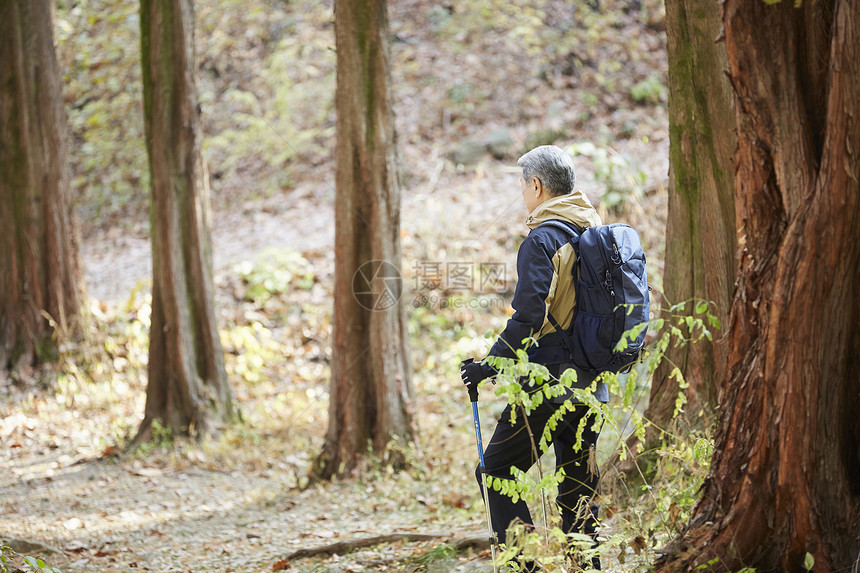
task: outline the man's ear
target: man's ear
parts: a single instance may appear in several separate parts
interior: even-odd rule
[[[536,176],[531,178],[530,184],[530,188],[536,197],[539,197],[542,191],[544,191],[543,185],[540,179]]]

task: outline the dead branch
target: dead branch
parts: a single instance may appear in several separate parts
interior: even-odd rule
[[[400,541],[413,542],[441,539],[450,537],[449,535],[441,534],[412,533],[404,532],[342,541],[314,548],[300,549],[286,556],[283,560],[288,561],[323,555],[338,554],[342,555],[360,548],[370,547],[386,543],[392,543]],[[489,540],[486,534],[454,538],[447,543],[458,551],[471,547],[479,550],[489,548]]]

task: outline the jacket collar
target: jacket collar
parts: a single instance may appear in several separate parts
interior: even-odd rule
[[[551,198],[537,206],[528,217],[526,221],[527,226],[532,230],[541,224],[549,220],[560,220],[569,222],[581,228],[596,226],[601,224],[601,218],[588,199],[581,191],[575,190],[569,194],[559,196]]]

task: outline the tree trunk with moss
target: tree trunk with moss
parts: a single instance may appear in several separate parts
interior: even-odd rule
[[[379,0],[338,0],[334,3],[337,56],[337,143],[334,323],[328,431],[324,448],[314,469],[321,478],[352,470],[370,449],[396,465],[404,447],[413,436],[412,392],[400,274],[400,199],[390,81],[389,32],[386,2]]]
[[[53,34],[54,4],[47,0],[6,0],[0,3],[0,156],[0,368],[16,372],[56,360],[59,344],[80,334],[80,318],[84,296],[79,269],[79,244],[71,197],[67,159],[67,128]]]
[[[135,442],[149,439],[154,420],[178,435],[190,433],[199,436],[211,432],[234,416],[233,395],[227,381],[222,348],[216,324],[213,287],[209,197],[202,167],[200,123],[196,91],[192,4],[190,0],[141,0],[142,75],[143,79],[146,139],[151,175],[151,227],[153,258],[153,278],[147,397],[144,418]]]
[[[709,570],[732,571],[751,566],[758,571],[802,572],[813,559],[815,573],[855,570],[860,556],[860,334],[860,299],[856,296],[860,277],[860,16],[860,3],[850,0],[768,4],[743,0],[726,0],[724,7],[725,38],[736,109],[734,128],[737,133],[735,200],[740,253],[737,281],[727,333],[727,368],[711,470],[689,524],[658,567],[659,572],[692,571],[715,559]]]
[[[711,309],[723,325],[727,324],[735,276],[736,233],[734,219],[733,181],[734,171],[731,158],[736,146],[735,134],[724,127],[732,124],[734,117],[731,88],[726,75],[728,68],[724,44],[718,40],[721,32],[721,8],[717,0],[666,0],[666,11],[669,66],[670,174],[664,281],[665,307],[696,298],[715,302],[716,308]],[[660,428],[668,428],[674,415],[676,398],[681,390],[677,380],[669,376],[676,366],[680,369],[687,383],[685,413],[681,419],[686,427],[706,428],[711,425],[717,401],[717,381],[724,375],[726,366],[726,346],[717,330],[712,343],[706,340],[670,349],[654,377],[646,418]],[[692,313],[694,305],[688,304],[682,312]]]

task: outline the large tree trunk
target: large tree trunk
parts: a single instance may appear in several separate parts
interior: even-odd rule
[[[77,334],[84,295],[79,271],[77,230],[71,201],[67,160],[67,128],[53,34],[53,2],[46,0],[4,0],[0,5],[0,157],[0,368],[16,370],[55,360],[57,355],[57,342]]]
[[[734,219],[732,154],[737,146],[735,134],[724,128],[734,120],[731,87],[725,75],[728,68],[724,44],[717,41],[721,33],[722,10],[717,0],[671,0],[666,3],[668,53],[669,60],[670,172],[664,289],[668,305],[696,298],[716,302],[715,313],[723,325],[727,324],[735,274],[736,233]],[[726,364],[726,346],[716,331],[714,343],[704,340],[694,344],[671,348],[654,377],[646,418],[660,428],[667,428],[674,414],[676,398],[680,390],[677,380],[669,376],[676,365],[681,370],[688,385],[684,422],[691,427],[710,427],[719,393],[716,382],[724,375]]]
[[[860,278],[860,74],[860,1],[838,0],[770,5],[744,0],[726,0],[724,18],[730,76],[736,97],[738,145],[735,189],[740,259],[729,329],[728,373],[711,471],[688,527],[659,571],[690,571],[716,557],[719,569],[801,572],[807,552],[814,557],[816,573],[855,570],[860,552],[860,330],[860,303],[856,294]]]
[[[193,15],[191,0],[141,0],[141,35],[146,137],[152,182],[151,230],[153,250],[153,295],[146,409],[137,441],[147,438],[152,422],[156,420],[177,433],[207,433],[233,416],[232,392],[227,382],[223,354],[215,320],[208,187],[204,179],[194,68]]]
[[[385,0],[339,0],[335,1],[337,62],[337,141],[334,333],[328,435],[315,471],[322,477],[353,469],[370,444],[377,453],[385,452],[393,440],[401,445],[413,437],[412,394],[404,311],[400,299],[402,286],[397,268],[401,260],[399,223],[400,201],[390,83],[387,6]]]

